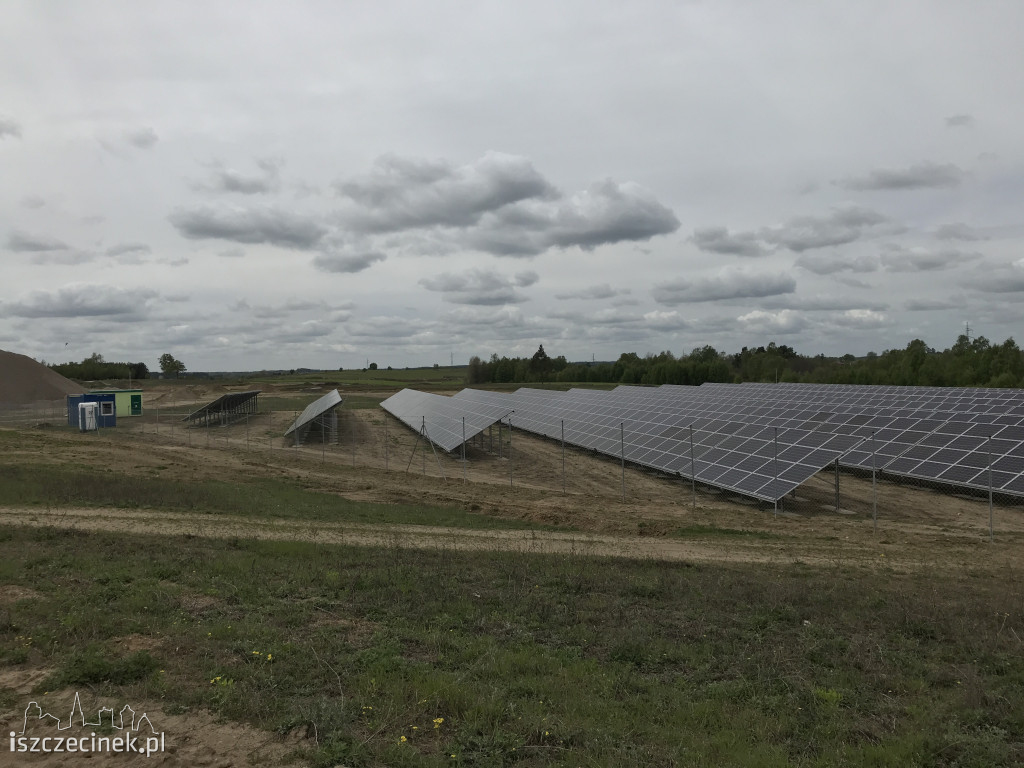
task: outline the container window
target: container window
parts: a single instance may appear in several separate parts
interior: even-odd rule
[[[107,416],[111,416],[114,412],[114,404],[110,402],[100,402],[101,411],[101,415]]]

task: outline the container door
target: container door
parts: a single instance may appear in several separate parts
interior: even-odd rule
[[[134,416],[142,414],[142,394],[132,394],[130,397],[130,414]]]

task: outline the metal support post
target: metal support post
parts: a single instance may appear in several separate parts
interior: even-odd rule
[[[462,444],[462,466],[464,483],[467,483],[466,470],[466,449],[465,416],[462,419],[462,435],[463,439]]]
[[[693,437],[693,428],[690,424],[689,431],[689,436],[691,460],[691,480],[692,502],[692,506],[695,511],[696,507],[695,473],[695,461]]]
[[[622,499],[625,503],[625,475],[624,452],[624,422],[620,422],[620,448],[621,470],[621,481]]]
[[[993,501],[992,462],[991,442],[992,436],[990,435],[987,441],[988,463],[988,491],[990,542],[994,540],[994,524]]]
[[[245,422],[246,426],[246,451],[250,451],[250,446],[249,439],[250,441],[249,424],[249,417],[247,413]]]
[[[564,425],[564,419],[561,422],[561,453],[562,475],[562,493],[565,494],[565,448]]]
[[[388,418],[385,412],[384,421],[384,429],[385,451],[385,471],[387,472],[389,469],[389,449],[388,426]]]
[[[424,437],[426,436],[425,417],[423,415],[421,426],[421,433]],[[425,475],[425,447],[424,449],[422,459],[422,474]]]
[[[835,499],[836,513],[840,513],[840,497],[839,474],[839,456],[835,460]]]
[[[508,418],[509,438],[509,444],[508,455],[510,478],[510,489],[513,485],[513,465],[512,442],[512,429],[511,414]]]
[[[778,428],[774,426],[774,438],[773,442],[774,446],[774,479],[777,488],[778,476]],[[778,499],[776,495],[774,503],[774,509],[773,516],[777,518],[778,510]],[[773,494],[777,494],[777,491],[773,489]]]
[[[877,493],[876,470],[876,456],[875,433],[876,432],[872,431],[871,439],[872,449],[872,489],[873,511],[873,533],[877,535]]]

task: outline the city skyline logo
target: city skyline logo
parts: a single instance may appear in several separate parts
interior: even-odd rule
[[[125,752],[151,755],[165,750],[165,733],[156,731],[147,713],[139,713],[127,703],[116,713],[114,708],[103,706],[98,709],[95,723],[87,719],[77,690],[67,720],[43,710],[38,701],[31,701],[25,709],[20,733],[10,730],[10,751],[39,753],[74,752],[87,754],[106,752],[120,753]],[[94,730],[76,737],[68,735],[77,723],[83,730],[111,728],[112,733],[97,734]],[[57,736],[44,736],[28,735],[29,730],[34,734],[41,725],[46,732],[55,729]]]

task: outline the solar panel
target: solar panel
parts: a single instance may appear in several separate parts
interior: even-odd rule
[[[453,398],[409,389],[404,389],[380,403],[383,408],[416,432],[421,433],[435,445],[448,453],[508,415],[511,409],[504,404],[484,402],[472,395],[473,390],[464,390]]]
[[[314,421],[343,403],[339,391],[335,389],[310,403],[284,433],[285,437],[294,433],[298,442]]]
[[[257,400],[261,390],[251,390],[251,391],[227,393],[206,404],[181,420],[195,423],[202,422],[205,426],[214,423],[221,424],[232,418],[246,414],[256,413],[257,407]]]

